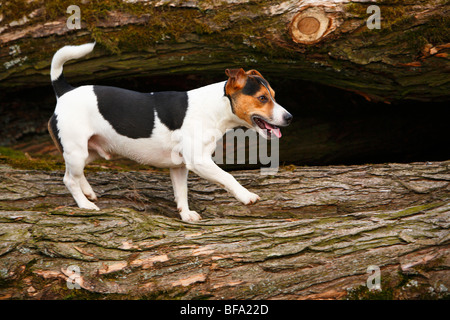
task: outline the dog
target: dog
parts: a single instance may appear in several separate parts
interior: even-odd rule
[[[189,209],[187,193],[187,180],[189,170],[206,179],[223,187],[242,203],[248,205],[260,199],[258,195],[249,191],[238,183],[234,177],[217,166],[211,158],[217,145],[212,132],[219,132],[222,136],[227,130],[237,127],[244,127],[254,129],[264,138],[281,137],[280,127],[286,127],[291,121],[293,116],[275,101],[275,93],[265,78],[256,70],[230,69],[224,70],[228,80],[185,92],[159,92],[143,93],[110,86],[87,85],[74,88],[63,77],[63,66],[66,61],[83,57],[93,50],[95,43],[88,43],[77,46],[66,46],[58,50],[53,57],[50,72],[51,80],[57,100],[55,110],[48,123],[48,130],[56,146],[64,157],[66,169],[63,181],[79,207],[85,209],[100,210],[92,201],[96,201],[97,197],[84,175],[84,168],[87,164],[100,157],[110,160],[113,155],[125,156],[140,163],[169,169],[177,208],[183,221],[194,222],[202,218],[198,213]],[[199,138],[196,132],[200,126],[205,133]]]

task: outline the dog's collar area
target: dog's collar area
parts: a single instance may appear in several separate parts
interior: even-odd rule
[[[225,83],[224,88],[224,96],[227,97],[230,103],[231,109],[233,113],[234,114],[235,114],[235,110],[232,98],[226,93],[226,86],[228,82],[228,79]]]

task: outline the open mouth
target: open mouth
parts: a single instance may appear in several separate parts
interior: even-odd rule
[[[260,128],[264,130],[266,130],[268,138],[271,138],[272,135],[275,135],[277,138],[281,138],[282,134],[280,128],[270,123],[266,120],[261,117],[257,116],[253,116],[252,119],[255,124]]]

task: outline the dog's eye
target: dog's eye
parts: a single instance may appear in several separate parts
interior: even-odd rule
[[[263,95],[261,96],[259,96],[258,99],[260,102],[264,102],[263,103],[268,101],[268,100],[267,96]]]

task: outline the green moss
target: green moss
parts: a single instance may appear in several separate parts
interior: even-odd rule
[[[17,150],[7,147],[0,147],[0,162],[9,165],[14,168],[28,170],[32,170],[53,171],[57,170],[62,171],[65,169],[65,165],[61,156],[57,156],[37,154],[29,155]],[[87,166],[85,170],[89,172],[94,172],[114,170],[117,171],[142,170],[150,170],[149,166],[142,165],[133,161],[124,159],[115,161],[98,160]],[[151,169],[160,172],[165,172],[169,170],[165,169],[153,168],[155,169]]]
[[[374,33],[380,32],[381,33],[387,33],[392,31],[392,27],[405,19],[409,19],[412,17],[407,14],[408,4],[401,2],[394,5],[389,4],[384,1],[377,2],[377,4],[380,8],[381,22],[381,29],[365,30]],[[351,3],[345,6],[347,11],[356,17],[361,19],[366,20],[371,16],[371,13],[367,13],[367,9],[372,3],[365,4],[359,3]]]
[[[7,147],[0,147],[0,164],[3,163],[9,165],[14,168],[26,170],[59,171],[65,171],[65,165],[62,157],[45,154],[33,154],[29,155],[17,150]],[[137,171],[145,171],[168,172],[170,169],[162,168],[155,168],[145,165],[140,164],[131,160],[125,159],[117,159],[113,161],[101,160],[97,160],[85,167],[85,172],[119,171],[119,172],[132,170]]]
[[[2,157],[6,157],[12,159],[26,159],[26,157],[24,153],[20,151],[15,150],[11,148],[5,147],[0,146],[0,158]]]
[[[352,2],[346,5],[345,4],[345,8],[346,12],[353,14],[356,17],[361,18],[365,18],[367,15],[367,9],[368,5],[366,5],[359,3]]]
[[[120,0],[93,0],[82,3],[75,3],[71,0],[44,0],[45,14],[45,18],[48,20],[52,20],[68,16],[67,11],[67,7],[74,4],[78,5],[80,7],[81,15],[81,20],[90,25],[98,21],[107,17],[110,11],[118,10],[131,11],[135,13],[143,6],[140,4],[132,4],[125,3]]]
[[[380,8],[381,20],[381,29],[376,29],[370,30],[366,28],[363,32],[364,35],[375,35],[377,34],[386,35],[396,31],[405,29],[405,25],[412,25],[416,20],[415,16],[408,13],[410,8],[416,2],[408,1],[378,1],[377,4]],[[365,20],[370,16],[366,10],[370,4],[355,3],[351,3],[345,6],[347,11],[356,17]],[[435,23],[428,24],[427,22],[426,26],[431,26]],[[437,23],[442,27],[442,22]],[[443,31],[438,33],[445,33],[445,30],[441,30]],[[436,29],[432,32],[438,31]]]
[[[416,3],[409,1],[390,1],[386,0],[377,2],[377,4],[380,8],[381,18],[381,29],[374,29],[372,30],[366,29],[361,33],[361,37],[373,37],[373,40],[378,42],[382,41],[380,37],[389,35],[396,31],[407,30],[401,32],[398,36],[394,37],[395,43],[404,43],[407,50],[416,56],[420,54],[425,44],[430,43],[435,46],[441,44],[450,42],[450,19],[447,15],[439,14],[433,16],[424,24],[414,25],[416,18],[409,14],[409,8]],[[356,17],[365,20],[370,16],[366,11],[369,4],[355,3],[351,3],[345,6],[347,11]],[[412,26],[409,28],[404,28],[407,26]]]
[[[54,170],[63,170],[64,166],[63,162],[59,160],[55,160],[52,156],[41,156],[41,158],[35,158],[28,155],[20,151],[15,150],[11,148],[4,147],[0,147],[0,163],[4,163],[18,169],[35,170],[53,171]]]
[[[116,9],[139,16],[144,14],[149,15],[148,21],[142,24],[125,26],[117,30],[110,30],[107,32],[102,28],[96,26],[96,21],[106,18],[100,9],[100,16],[94,15],[95,10],[88,14],[87,20],[89,21],[88,26],[94,39],[101,44],[111,52],[116,54],[125,51],[141,51],[153,46],[159,42],[178,43],[185,34],[194,34],[205,35],[213,33],[213,30],[203,21],[204,15],[200,10],[187,8],[174,8],[162,6],[157,8],[150,6],[141,7],[139,10],[134,6],[130,7],[122,3],[121,7]]]
[[[2,202],[0,202],[0,211],[24,211],[28,209],[21,208],[16,206],[13,206],[8,203]]]
[[[418,206],[411,207],[403,210],[388,214],[384,215],[389,219],[395,219],[403,217],[405,217],[417,214],[423,211],[435,208],[440,206],[444,204],[442,202],[438,202],[436,203],[431,203]]]
[[[349,291],[348,295],[344,298],[347,300],[393,300],[394,298],[394,292],[393,288],[385,288],[385,286],[381,285],[382,289],[383,290],[369,290],[366,286],[362,285]]]
[[[35,211],[44,211],[44,212],[49,210],[50,209],[54,208],[54,205],[53,205],[46,203],[41,203],[36,205],[31,208],[30,209],[30,210]]]
[[[231,12],[227,10],[220,10],[218,11],[214,11],[216,12],[212,13],[212,20],[218,24],[221,25],[226,25],[226,23],[230,21],[231,16]]]
[[[428,42],[434,44],[432,45],[437,45],[450,42],[450,17],[446,15],[436,15],[431,17],[427,23],[416,30],[410,32],[414,32],[422,35]]]
[[[450,17],[442,15],[436,15],[431,17],[427,23],[418,26],[404,32],[397,38],[400,43],[405,42],[407,49],[416,55],[420,55],[424,46],[429,43],[435,46],[441,44],[450,42]]]
[[[0,15],[3,15],[3,19],[2,24],[9,23],[13,21],[18,20],[29,14],[34,10],[38,8],[40,4],[39,1],[17,0],[8,0],[10,1],[5,1],[1,3],[0,10]]]
[[[67,7],[75,3],[72,2],[74,1],[66,0],[50,0],[44,2],[45,12],[45,18],[48,20],[53,20],[67,14]]]

